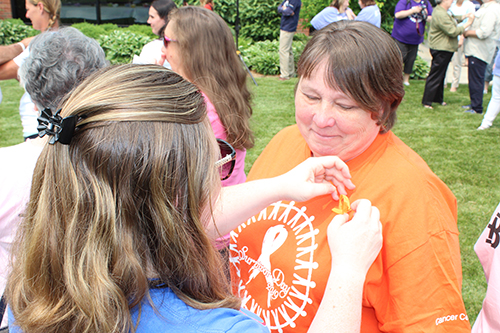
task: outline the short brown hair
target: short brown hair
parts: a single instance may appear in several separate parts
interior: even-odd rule
[[[360,0],[366,8],[366,6],[376,5],[376,2],[373,0]]]
[[[372,113],[372,117],[381,127],[381,134],[389,131],[394,125],[396,118],[396,111],[404,95],[402,59],[399,49],[389,34],[369,23],[357,21],[338,21],[327,26],[316,33],[306,46],[298,62],[298,77],[309,78],[315,69],[324,62],[326,62],[326,83],[330,88],[341,91],[352,98],[363,109]]]

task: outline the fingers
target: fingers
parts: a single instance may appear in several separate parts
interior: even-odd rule
[[[328,226],[327,230],[327,234],[328,238],[334,237],[335,234],[340,227],[347,222],[349,217],[348,214],[339,214],[334,217]]]

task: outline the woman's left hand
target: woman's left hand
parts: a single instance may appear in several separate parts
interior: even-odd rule
[[[335,156],[326,156],[322,157],[313,157],[309,158],[288,172],[274,179],[280,183],[276,185],[282,192],[283,199],[301,201],[306,201],[320,195],[332,194],[333,199],[338,200],[340,194],[347,194],[346,189],[354,189],[355,185],[352,182],[348,167],[341,159]]]

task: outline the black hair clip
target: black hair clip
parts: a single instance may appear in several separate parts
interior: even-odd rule
[[[55,142],[59,142],[66,145],[70,144],[76,125],[77,120],[77,116],[70,116],[63,119],[60,115],[61,109],[57,110],[56,114],[52,114],[50,108],[45,108],[41,113],[37,120],[39,124],[37,127],[39,137],[43,137],[47,134],[52,136],[50,140],[49,139],[49,144],[54,144]]]

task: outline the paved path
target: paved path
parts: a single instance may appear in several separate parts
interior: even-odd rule
[[[427,41],[425,39],[424,43],[420,44],[419,47],[418,54],[422,59],[426,61],[430,64],[432,60],[432,57],[429,50],[428,46],[426,45]],[[459,82],[459,84],[468,84],[468,67],[462,67],[461,74]],[[451,61],[447,72],[447,78],[446,83],[451,84],[453,73],[452,75]]]

